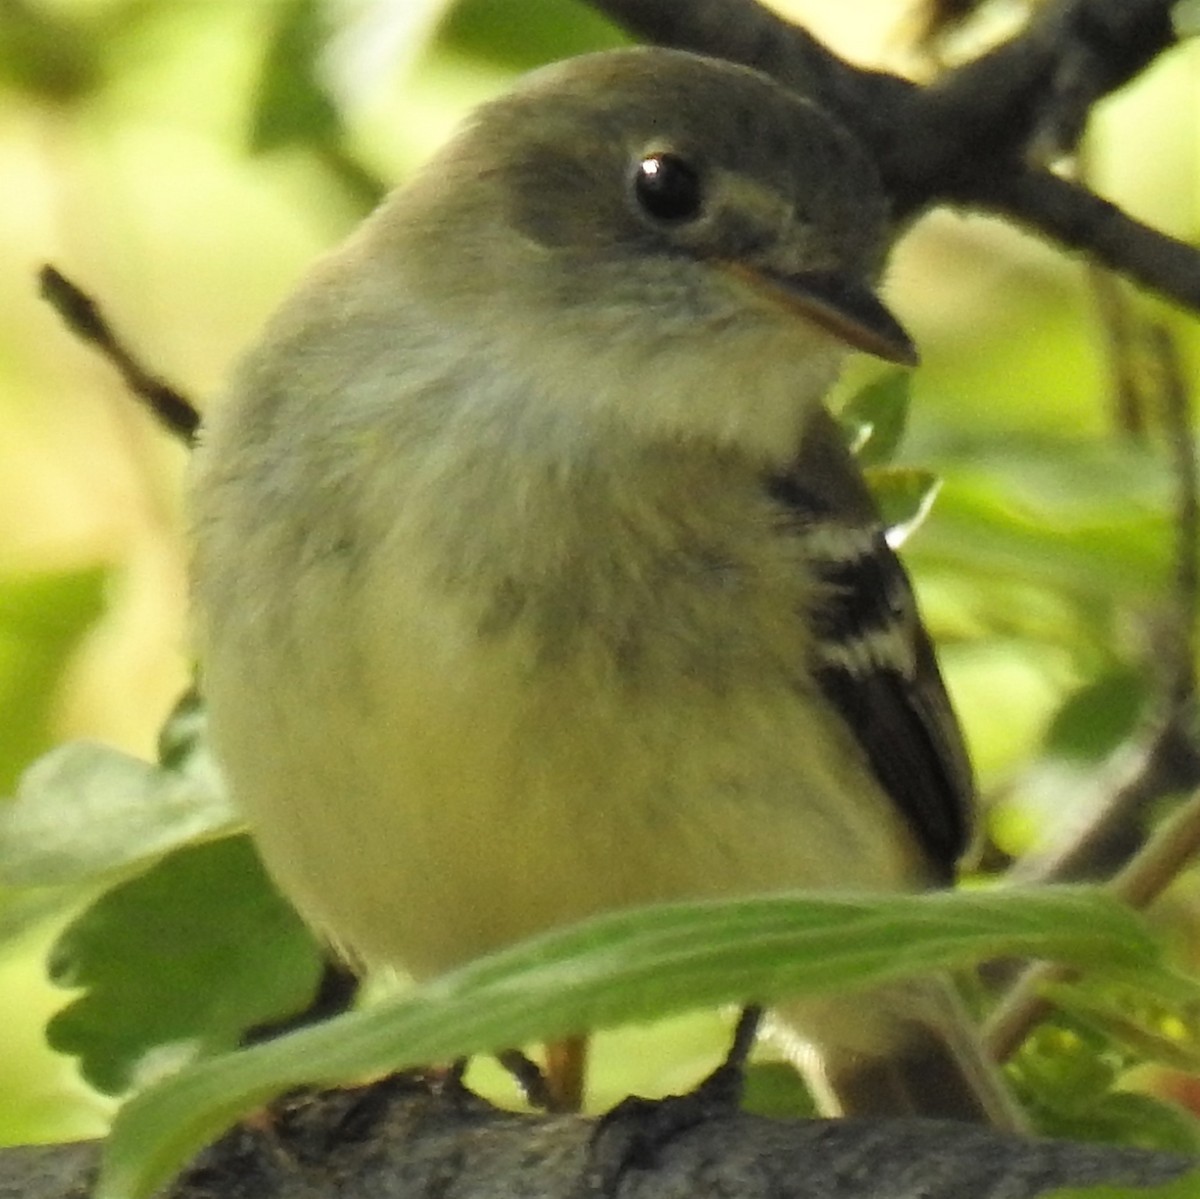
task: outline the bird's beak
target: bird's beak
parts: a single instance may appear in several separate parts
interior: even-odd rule
[[[813,323],[848,345],[888,361],[910,366],[918,365],[918,353],[910,336],[877,296],[866,286],[833,272],[776,273],[762,267],[750,267],[740,263],[726,261],[721,264],[729,273],[763,297]]]

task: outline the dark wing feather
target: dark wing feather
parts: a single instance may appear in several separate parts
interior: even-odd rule
[[[808,558],[823,588],[810,615],[817,637],[811,666],[822,690],[843,716],[882,786],[904,813],[933,864],[948,879],[970,838],[973,803],[972,775],[958,726],[904,568],[886,542],[878,511],[832,417],[822,411],[811,424],[791,469],[767,482],[771,497],[783,508],[791,532],[808,542]]]

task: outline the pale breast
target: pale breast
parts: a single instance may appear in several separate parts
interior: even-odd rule
[[[473,559],[457,515],[416,498],[388,524],[376,554],[331,553],[296,578],[283,550],[257,583],[261,628],[233,627],[205,651],[215,739],[272,871],[313,923],[362,958],[431,974],[527,935],[602,911],[646,902],[805,888],[899,889],[921,885],[923,870],[907,828],[876,785],[850,734],[806,680],[803,574],[791,547],[744,486],[721,492],[721,474],[702,473],[709,489],[688,497],[665,466],[647,495],[595,495],[589,506],[538,508],[488,512]],[[667,505],[647,502],[649,492],[673,497]],[[236,683],[250,672],[253,690]]]

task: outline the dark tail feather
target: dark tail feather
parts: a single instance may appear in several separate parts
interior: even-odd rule
[[[831,1002],[789,1006],[777,1014],[790,1031],[780,1037],[807,1079],[825,1115],[947,1118],[987,1124],[1012,1131],[1026,1131],[1026,1123],[997,1069],[987,1058],[963,1005],[947,979],[925,979]]]
[[[952,1119],[983,1123],[1013,1130],[1022,1130],[1024,1126],[1011,1098],[998,1091],[997,1079],[981,1078],[977,1071],[964,1069],[963,1061],[931,1030],[912,1025],[904,1042],[885,1058],[838,1060],[835,1054],[822,1065],[827,1090],[835,1096],[839,1114],[858,1116],[916,1116]]]

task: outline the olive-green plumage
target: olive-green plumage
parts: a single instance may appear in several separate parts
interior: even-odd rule
[[[887,241],[887,208],[868,156],[831,118],[752,71],[675,52],[647,49],[592,56],[543,70],[479,112],[445,150],[320,265],[273,319],[205,428],[192,491],[196,628],[216,751],[276,878],[315,927],[356,959],[430,976],[550,926],[631,904],[791,889],[911,890],[943,881],[967,830],[971,776],[909,589],[822,401],[848,345],[907,362],[913,346],[872,292]],[[1005,1118],[1002,1097],[939,983],[923,982],[851,1003],[817,1004],[786,1014],[815,1048],[797,1051],[831,1087],[929,1040],[968,1082],[913,1107]]]

